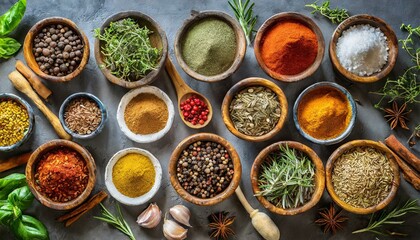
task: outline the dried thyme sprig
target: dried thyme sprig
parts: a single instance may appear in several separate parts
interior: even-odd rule
[[[337,7],[338,8],[332,9],[330,7],[330,0],[328,0],[324,2],[323,1],[322,5],[317,5],[318,1],[313,2],[315,3],[305,5],[305,7],[309,7],[315,9],[310,13],[314,14],[318,12],[322,15],[326,17],[331,20],[332,23],[339,23],[343,21],[348,18],[349,18],[349,15],[346,9],[341,9]]]
[[[108,223],[126,235],[132,240],[136,240],[136,239],[131,229],[123,217],[121,210],[118,204],[116,204],[118,215],[113,215],[108,209],[107,210],[101,202],[100,205],[102,208],[102,215],[101,217],[95,216],[94,218]]]
[[[373,220],[376,218],[375,214],[372,215],[367,227],[351,232],[354,234],[358,233],[369,232],[380,235],[388,235],[389,233],[382,232],[380,228],[386,225],[402,225],[405,221],[396,221],[395,219],[403,216],[409,213],[420,213],[420,207],[417,203],[417,200],[409,200],[403,206],[398,206],[389,212],[385,211],[382,211],[377,218],[377,220]]]
[[[245,34],[248,46],[249,44],[250,46],[253,39],[253,33],[257,31],[254,29],[257,19],[258,16],[255,16],[253,12],[253,8],[255,4],[254,2],[250,4],[250,0],[246,0],[245,3],[242,3],[242,0],[231,0],[233,1],[228,1],[229,6],[231,7],[234,12],[235,16],[239,22]]]

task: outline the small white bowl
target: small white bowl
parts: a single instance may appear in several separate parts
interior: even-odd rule
[[[114,198],[121,203],[127,205],[134,206],[143,204],[147,202],[156,194],[159,189],[161,185],[162,173],[162,169],[160,163],[157,158],[148,151],[143,149],[137,148],[126,148],[115,153],[109,161],[106,167],[105,172],[105,184],[109,192],[112,196]],[[154,184],[150,190],[150,191],[138,197],[134,198],[129,197],[124,195],[118,191],[113,182],[112,174],[114,165],[124,156],[131,153],[135,153],[144,155],[150,159],[154,167],[156,174]]]
[[[174,117],[174,106],[172,102],[168,96],[160,89],[156,87],[152,86],[146,86],[144,87],[138,88],[130,91],[123,96],[119,104],[117,112],[117,120],[121,130],[128,138],[136,142],[141,143],[148,143],[156,141],[163,137],[170,129],[173,123]],[[167,107],[168,111],[168,119],[166,124],[164,128],[158,132],[144,135],[140,134],[133,133],[127,126],[125,122],[124,115],[127,104],[135,97],[143,93],[148,93],[153,94],[164,101]]]

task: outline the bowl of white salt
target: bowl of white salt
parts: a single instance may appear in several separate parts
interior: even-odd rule
[[[344,77],[352,81],[366,83],[379,81],[388,75],[394,67],[398,53],[398,41],[392,28],[382,19],[369,15],[364,14],[350,17],[341,23],[334,32],[330,42],[329,51],[330,59],[334,67],[335,71]]]

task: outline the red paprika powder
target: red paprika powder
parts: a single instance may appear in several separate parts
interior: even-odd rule
[[[283,75],[294,75],[302,72],[312,65],[317,56],[318,47],[318,43],[316,35],[310,28],[299,22],[295,21],[282,21],[270,29],[268,31],[263,37],[261,48],[261,57],[267,67],[273,71]]]

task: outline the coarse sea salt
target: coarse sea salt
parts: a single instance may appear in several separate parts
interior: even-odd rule
[[[362,25],[355,25],[344,31],[337,41],[336,52],[341,65],[349,71],[360,76],[368,76],[381,71],[382,67],[387,63],[389,54],[388,51],[387,38],[383,32],[379,29],[367,24]]]

